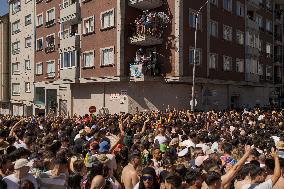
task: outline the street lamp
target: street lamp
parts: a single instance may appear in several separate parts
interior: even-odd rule
[[[197,14],[195,16],[195,40],[194,53],[193,68],[192,85],[192,96],[191,111],[193,112],[195,109],[195,79],[196,65],[196,61],[197,45],[197,38],[198,22],[199,14],[200,14],[202,9],[208,4],[209,0],[207,0],[206,3],[201,6],[197,12]]]

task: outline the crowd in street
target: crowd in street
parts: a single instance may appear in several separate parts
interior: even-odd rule
[[[0,189],[116,189],[235,189],[284,189],[284,110],[269,110],[255,109],[239,111],[222,111],[194,112],[167,109],[166,111],[158,111],[138,112],[131,114],[116,114],[92,115],[65,117],[48,115],[43,117],[0,116]]]

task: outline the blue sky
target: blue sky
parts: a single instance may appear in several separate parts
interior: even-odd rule
[[[8,5],[7,0],[0,0],[0,16],[1,16],[6,13],[8,12]]]

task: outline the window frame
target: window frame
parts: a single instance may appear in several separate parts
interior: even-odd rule
[[[41,38],[37,38],[36,41],[36,51],[42,51],[44,48],[44,44],[43,37],[39,37]],[[38,40],[42,40],[42,48],[40,49],[38,49]]]
[[[25,26],[27,26],[31,24],[32,23],[32,19],[31,14],[29,14],[25,16]],[[30,21],[28,23],[27,21],[28,15],[30,17]]]
[[[47,10],[46,11],[46,18],[45,19],[46,23],[50,21],[54,21],[53,20],[55,21],[56,17],[55,11],[55,7],[53,7]],[[50,20],[49,19],[48,12],[50,11],[53,10],[53,16],[54,18]]]
[[[234,66],[236,66],[236,72],[240,73],[244,73],[244,66],[245,60],[244,59],[236,58],[236,65]],[[242,62],[240,63],[242,63],[242,68],[241,66],[242,70],[238,69],[237,68],[241,68],[238,66],[237,67],[238,63]]]
[[[59,60],[60,64],[59,66],[60,70],[69,69],[76,68],[78,65],[78,51],[76,50],[72,50],[74,51],[65,51],[60,53],[59,56]],[[70,65],[70,66],[65,67],[61,65],[64,65],[65,62],[64,53],[68,53],[69,60],[70,61],[66,63]],[[72,53],[75,53],[75,64],[73,67],[72,64]]]
[[[25,38],[25,48],[30,48],[32,45],[32,38],[33,37],[29,36]],[[30,39],[30,45],[28,47],[27,43],[27,39]]]
[[[91,34],[95,32],[95,15],[91,16],[84,18],[82,22],[83,22],[82,27],[83,25],[83,35],[87,35]],[[91,20],[89,19],[93,19],[93,30],[91,31],[86,32],[85,23],[87,20]]]
[[[225,5],[225,1],[227,0],[223,0],[223,9],[229,12],[232,12],[233,6],[233,1],[232,0],[228,0],[226,1],[230,1],[230,5],[229,3],[230,6],[229,9],[230,10],[226,9]]]
[[[189,64],[192,65],[194,64],[194,52],[195,48],[194,47],[190,47],[189,50]],[[198,66],[202,64],[202,48],[196,48],[196,49],[199,54],[199,61],[195,63],[197,64],[194,65]],[[190,61],[191,51],[193,51],[192,58],[192,62],[193,60],[192,64]]]
[[[43,26],[43,18],[44,20],[43,16],[43,12],[37,15],[36,16],[37,20],[36,21],[36,27],[40,27]],[[41,24],[39,24],[39,22],[38,17],[41,16]]]
[[[12,53],[13,55],[21,53],[20,52],[20,41],[19,40],[12,43]],[[17,44],[19,44],[17,46],[19,47],[16,49],[14,49],[14,45]]]
[[[12,75],[20,75],[20,70],[19,65],[20,67],[20,62],[15,62],[11,64],[11,67]],[[17,68],[19,69],[16,70],[15,71],[13,65],[17,65]]]
[[[20,91],[20,83],[11,83],[12,92],[11,90],[12,94],[12,96],[20,96],[21,91],[20,93],[21,89]],[[17,85],[18,87],[18,91],[13,90],[16,88],[13,86]]]
[[[239,1],[236,1],[236,15],[240,17],[244,17],[245,13],[245,8],[244,4]],[[240,12],[239,12],[242,8],[242,15],[239,15]]]
[[[115,20],[116,16],[115,18],[115,8],[111,8],[113,9],[110,9],[100,13],[101,28],[101,30],[105,30],[110,29],[115,27],[115,22],[116,24]],[[112,24],[110,19],[110,25],[105,27],[104,28],[103,16],[106,14],[110,13],[111,11],[113,14],[113,20]]]
[[[89,50],[91,51],[86,51],[82,52],[83,66],[83,68],[94,68],[95,66],[95,51],[93,50]],[[94,54],[92,56],[92,60],[93,60],[91,65],[90,66],[86,66],[85,58],[85,54],[89,54],[90,53]]]
[[[219,32],[218,29],[219,31],[218,27],[219,29],[218,24],[218,22],[213,20],[210,20],[209,23],[209,28],[210,36],[212,36],[218,38],[219,34],[218,36]],[[216,35],[213,35],[212,32],[212,24],[216,24]]]
[[[190,8],[189,11],[189,27],[195,29],[195,24],[196,26],[195,19],[196,14],[197,16],[197,11],[193,9]],[[202,14],[200,14],[198,15],[197,24],[197,30],[202,30]],[[194,19],[192,25],[191,22],[191,16],[195,17],[192,19]]]
[[[31,70],[31,61],[29,59],[25,59],[24,61],[25,65],[25,70]],[[29,67],[27,67],[27,62],[29,62]]]
[[[239,45],[244,45],[245,43],[245,32],[241,30],[237,29],[236,30],[236,43]],[[240,33],[242,35],[242,39],[241,43],[238,42],[240,42],[238,37],[239,35]]]
[[[227,41],[232,41],[233,39],[233,27],[223,24],[223,39]],[[225,36],[225,28],[230,28],[231,32],[230,31],[231,35],[229,37],[229,38],[228,40]]]
[[[50,60],[46,61],[46,66],[47,64],[46,71],[47,78],[55,78],[56,68],[55,62],[57,61],[54,60]],[[48,70],[48,64],[49,66],[52,62],[53,64],[54,72],[50,72],[49,74]]]
[[[223,55],[223,71],[229,72],[227,71],[232,71],[233,65],[233,58],[229,56],[225,55]],[[232,61],[230,61],[229,69],[225,69],[225,59],[228,58]]]
[[[209,66],[208,64],[209,69],[217,69],[218,67],[218,54],[216,53],[209,53]],[[214,67],[212,67],[212,63],[211,58],[213,56],[215,56],[215,63]]]
[[[12,35],[13,35],[21,32],[20,27],[20,19],[17,20],[12,23],[12,28],[11,26],[12,33],[11,31]],[[14,28],[17,23],[17,30],[14,29]]]
[[[114,66],[115,64],[115,47],[114,46],[110,46],[108,47],[100,48],[100,66],[103,67]],[[110,49],[113,49],[113,63],[111,64],[103,64],[103,51],[108,50]]]
[[[42,75],[43,75],[43,62],[40,62],[36,63],[35,75],[39,75],[37,76]],[[41,65],[41,73],[39,73],[38,66],[39,65]]]
[[[25,93],[31,93],[31,83],[29,82],[25,82]],[[27,83],[28,85],[29,87],[27,87]],[[28,90],[26,89],[28,88]]]

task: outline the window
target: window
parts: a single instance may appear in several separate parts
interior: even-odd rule
[[[263,64],[258,64],[258,75],[263,76]]]
[[[48,78],[52,78],[55,77],[55,61],[54,60],[52,61],[48,61],[47,64],[47,76]]]
[[[31,47],[32,39],[31,37],[27,37],[26,39],[25,37],[25,46],[26,48]]]
[[[211,4],[216,5],[214,6],[218,6],[218,0],[210,0]]]
[[[114,9],[107,11],[102,13],[101,16],[101,29],[105,29],[107,28],[114,27]]]
[[[30,60],[25,60],[25,70],[30,70],[31,68]]]
[[[20,42],[21,41],[17,41],[17,42],[12,43],[12,54],[14,55],[19,53],[20,51],[20,46],[19,48]]]
[[[76,67],[77,63],[77,51],[68,51],[70,52],[65,52],[60,54],[60,67],[61,69],[68,68]]]
[[[272,78],[272,66],[266,66],[266,80],[271,80]]]
[[[228,41],[232,41],[232,27],[225,25],[223,27],[223,38]]]
[[[262,28],[263,28],[263,20],[262,16],[258,15],[256,15],[256,19],[255,20],[259,27]]]
[[[232,0],[223,0],[223,8],[228,11],[231,12],[232,10]]]
[[[12,63],[12,74],[15,75],[19,74],[20,70],[19,69],[19,64],[21,63],[17,62],[16,63]]]
[[[14,14],[20,11],[21,9],[21,5],[20,0],[18,0],[14,2],[11,4],[12,12],[12,14]]]
[[[196,49],[196,65],[200,65],[201,63],[201,49]],[[194,48],[191,48],[189,52],[189,63],[192,64],[194,63]]]
[[[218,55],[214,53],[210,53],[209,64],[209,68],[212,69],[216,69],[217,68],[218,60]]]
[[[272,32],[272,21],[267,19],[266,22],[266,29],[268,32]]]
[[[266,53],[271,55],[272,53],[272,45],[268,43],[266,43]]]
[[[41,14],[37,15],[37,22],[36,26],[38,27],[43,25],[43,16],[44,15]]]
[[[214,21],[210,21],[209,29],[210,35],[215,36],[213,37],[218,37],[218,23]]]
[[[55,45],[55,34],[53,34],[46,37],[46,46],[49,47],[54,47]]]
[[[36,66],[36,75],[42,75],[43,73],[43,64],[41,63],[37,63]]]
[[[223,56],[223,70],[226,71],[231,71],[232,69],[232,58],[227,56]]]
[[[259,34],[258,34],[254,32],[248,31],[247,34],[247,45],[250,47],[259,49]]]
[[[46,22],[54,21],[55,19],[55,8],[53,8],[48,10],[47,9],[46,16]]]
[[[251,74],[258,74],[258,61],[259,60],[255,59],[249,58],[251,59],[246,59],[246,73]]]
[[[237,44],[243,45],[244,43],[244,32],[243,32],[239,30],[236,31],[236,36]]]
[[[18,20],[12,23],[12,34],[15,34],[20,32],[19,25],[20,27],[20,20]]]
[[[84,67],[93,67],[94,65],[94,52],[92,51],[88,52],[84,52],[83,55],[83,61]]]
[[[195,28],[196,24],[195,22],[196,20],[196,15],[197,17],[196,11],[195,11],[191,9],[189,11],[189,24],[191,28]],[[197,26],[200,31],[201,28],[202,14],[201,16],[199,13],[197,20]]]
[[[25,91],[26,93],[30,93],[31,92],[30,87],[30,82],[25,82]]]
[[[263,40],[259,40],[259,51],[262,51],[263,49]]]
[[[84,34],[88,34],[94,32],[94,17],[88,17],[90,18],[86,18],[83,22],[83,25],[84,29],[83,27]]]
[[[244,71],[244,60],[242,59],[236,59],[236,72],[238,72],[243,73]]]
[[[244,16],[244,5],[242,3],[238,2],[236,4],[236,12],[237,16],[245,17]]]
[[[27,26],[27,25],[31,24],[31,14],[30,14],[26,16],[25,17],[25,26]]]
[[[272,9],[272,4],[270,0],[267,0],[266,3],[266,8],[270,10]]]
[[[113,47],[111,48],[105,48],[101,49],[101,66],[115,65],[114,64],[114,49]]]
[[[12,83],[12,95],[15,96],[20,95],[20,84],[18,83]]]
[[[37,38],[36,45],[36,50],[39,51],[43,50],[43,38],[39,38],[38,40]]]

